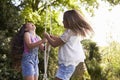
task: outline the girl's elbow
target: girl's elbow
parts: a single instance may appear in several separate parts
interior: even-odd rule
[[[27,46],[29,50],[33,49],[33,46],[29,45]]]
[[[58,46],[56,42],[49,42],[49,44],[53,47],[57,47]]]
[[[52,47],[56,48],[55,47],[57,46],[52,45]]]
[[[28,49],[31,50],[33,48],[30,46],[28,46]]]
[[[55,44],[50,45],[55,48],[55,47],[59,47]]]

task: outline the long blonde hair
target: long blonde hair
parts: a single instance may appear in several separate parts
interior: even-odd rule
[[[86,21],[82,15],[77,12],[79,11],[73,10],[69,10],[65,12],[63,18],[63,19],[64,24],[67,24],[63,26],[66,26],[64,27],[70,29],[74,32],[84,37],[90,32],[94,32],[92,28],[88,22]]]

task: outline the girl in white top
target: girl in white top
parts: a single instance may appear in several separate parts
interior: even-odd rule
[[[90,32],[94,32],[92,28],[88,23],[82,16],[83,15],[79,14],[76,10],[69,10],[65,12],[63,17],[63,21],[64,27],[66,30],[60,37],[56,37],[48,34],[48,33],[45,32],[44,35],[47,39],[50,44],[54,47],[55,47],[59,46],[58,59],[59,67],[57,71],[55,80],[69,80],[75,70],[76,66],[81,62],[84,62],[85,56],[82,46],[80,42],[82,38],[83,37],[84,37]]]

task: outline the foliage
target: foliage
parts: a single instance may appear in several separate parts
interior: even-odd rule
[[[120,66],[119,68],[120,61],[120,57],[119,59],[120,55],[118,54],[120,54],[119,50],[120,52],[120,43],[118,43],[114,41],[110,43],[109,46],[108,46],[101,48],[101,52],[103,53],[102,56],[103,56],[102,60],[102,64],[101,65],[103,68],[103,74],[105,74],[106,75],[108,80],[119,80],[120,78]]]
[[[85,63],[84,62],[80,62],[76,68],[76,69],[71,78],[71,80],[90,80],[90,75],[89,75],[87,70],[86,69]]]
[[[108,2],[113,6],[120,4],[120,0],[104,0]]]
[[[36,25],[37,29],[36,31],[39,36],[43,37],[42,34],[46,28],[47,31],[55,35],[61,35],[64,30],[63,27],[62,22],[62,18],[63,12],[69,9],[78,9],[83,15],[81,7],[84,7],[92,16],[94,12],[94,8],[98,8],[99,6],[99,4],[97,0],[50,0],[47,2],[44,1],[46,0],[18,0],[18,2],[15,1],[17,0],[0,0],[0,24],[0,62],[1,60],[0,67],[0,80],[17,80],[22,79],[22,75],[11,68],[11,59],[9,58],[10,48],[10,41],[11,39],[19,29],[23,23],[24,23],[27,21],[31,21]],[[112,57],[113,61],[112,59],[111,65],[106,64],[107,67],[102,68],[102,69],[106,70],[103,72],[101,70],[101,67],[99,63],[101,63],[101,57],[99,52],[98,51],[99,49],[96,43],[92,42],[88,40],[83,42],[84,47],[86,50],[86,55],[87,57],[86,62],[89,74],[90,74],[92,80],[96,72],[97,73],[101,76],[96,75],[98,78],[102,76],[103,78],[102,74],[107,75],[107,78],[110,78],[111,75],[115,76],[117,80],[118,77],[119,79],[120,71],[117,61],[118,63],[118,60],[114,57]],[[48,67],[48,77],[52,80],[54,77],[55,72],[57,68],[57,50],[58,48],[55,49],[51,48]],[[43,60],[43,52],[40,52],[39,55],[40,65],[39,63],[40,80],[42,79],[44,71]],[[107,0],[111,4],[115,4],[115,5],[119,4],[119,0],[113,0],[115,1],[109,0]],[[104,62],[104,60],[107,61],[106,58],[106,56],[105,55],[102,61]],[[107,48],[106,48],[101,51],[107,52],[106,51]],[[113,49],[111,53],[114,52],[114,54],[119,52],[115,52]],[[109,58],[110,57],[114,55],[109,54]],[[107,71],[109,73],[108,75],[105,71]],[[110,73],[110,71],[112,71],[115,73]],[[116,54],[115,56],[119,56],[120,55]],[[116,48],[114,49],[119,49],[115,51],[117,51],[120,49]],[[93,74],[92,72],[93,70]]]
[[[10,66],[11,64],[10,59],[8,57],[9,54],[7,53],[10,53],[10,42],[11,36],[13,36],[16,32],[20,26],[21,24],[22,22],[23,24],[21,16],[19,14],[19,9],[12,4],[11,0],[0,0],[0,11],[1,9],[0,13],[0,17],[1,15],[0,20],[0,62],[1,60],[0,67],[0,80],[11,80],[9,79],[19,80],[16,78],[22,77],[19,75],[20,76],[15,75],[18,73],[14,72],[13,71]]]
[[[90,40],[86,40],[88,39],[84,40],[83,39],[82,43],[84,47],[86,54],[86,60],[85,61],[88,72],[90,76],[91,80],[97,80],[102,79],[103,80],[103,75],[101,74],[102,72],[102,70],[100,66],[101,62],[101,57],[99,51],[99,49],[95,42],[94,42]]]

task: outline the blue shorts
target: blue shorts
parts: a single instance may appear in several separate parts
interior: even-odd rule
[[[60,64],[56,74],[56,77],[63,80],[69,80],[70,79],[72,75],[75,70],[75,66],[73,65],[65,66],[64,64]]]
[[[25,76],[30,76],[35,75],[33,76],[38,76],[39,74],[38,64],[37,63],[35,64],[30,61],[24,61],[26,62],[22,62],[22,74],[25,78]]]

